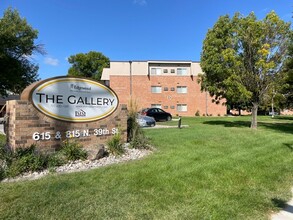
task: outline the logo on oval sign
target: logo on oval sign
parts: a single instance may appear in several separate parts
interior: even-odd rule
[[[115,111],[119,103],[118,98],[114,91],[104,85],[92,80],[82,78],[66,77],[62,77],[56,78],[49,79],[38,85],[31,93],[31,100],[34,106],[40,111],[50,117],[64,121],[75,122],[88,122],[98,120],[107,117]]]

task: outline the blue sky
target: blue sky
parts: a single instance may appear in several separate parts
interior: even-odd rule
[[[202,43],[209,28],[211,28],[221,15],[234,15],[236,11],[246,16],[253,11],[259,19],[263,19],[267,13],[273,10],[285,21],[292,21],[293,4],[292,0],[1,0],[0,6],[1,18],[3,13],[9,6],[18,10],[21,16],[25,18],[30,25],[40,32],[36,44],[43,44],[47,54],[44,56],[35,54],[32,58],[39,66],[39,77],[44,79],[56,76],[66,75],[70,66],[67,59],[70,55],[92,51],[101,52],[113,61],[146,60],[186,60],[199,61],[202,47]]]

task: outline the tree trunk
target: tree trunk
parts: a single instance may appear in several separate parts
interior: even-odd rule
[[[241,115],[241,108],[238,108],[238,113],[240,117]]]
[[[257,115],[258,107],[258,103],[254,103],[256,102],[252,103],[253,104],[252,111],[251,127],[253,129],[257,129]]]

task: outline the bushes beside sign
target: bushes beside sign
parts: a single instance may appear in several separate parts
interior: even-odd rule
[[[60,150],[54,153],[50,154],[45,154],[40,152],[36,149],[36,145],[32,145],[28,147],[19,147],[13,152],[6,148],[2,142],[0,145],[0,180],[9,177],[13,177],[17,176],[26,172],[36,172],[41,171],[47,169],[54,169],[54,167],[60,166],[70,161],[79,160],[85,160],[87,157],[87,152],[83,149],[81,145],[76,142],[69,141],[65,141],[62,145]]]

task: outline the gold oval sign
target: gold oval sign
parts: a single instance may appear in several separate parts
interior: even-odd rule
[[[30,98],[34,106],[40,111],[46,115],[56,119],[72,122],[88,122],[98,120],[107,117],[115,111],[119,103],[118,98],[114,91],[104,85],[89,79],[70,77],[60,77],[56,78],[52,78],[38,84],[31,92]]]

